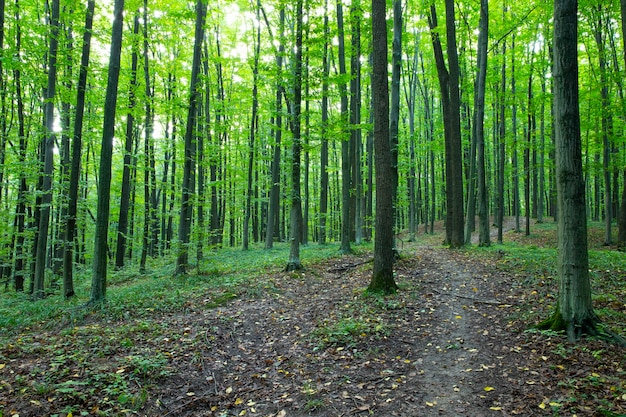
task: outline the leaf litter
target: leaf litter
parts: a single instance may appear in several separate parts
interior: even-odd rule
[[[347,256],[311,265],[296,273],[275,272],[259,277],[253,292],[244,287],[229,303],[210,308],[211,295],[191,300],[182,312],[163,314],[135,323],[96,323],[61,332],[35,332],[2,346],[0,356],[0,415],[36,416],[41,415],[238,416],[330,416],[367,415],[402,416],[624,415],[626,411],[625,353],[598,340],[572,346],[556,335],[527,331],[522,312],[538,301],[532,287],[520,285],[513,271],[503,270],[497,253],[474,258],[470,252],[416,246],[405,250],[395,267],[401,292],[388,298],[364,295],[371,271],[368,255]]]

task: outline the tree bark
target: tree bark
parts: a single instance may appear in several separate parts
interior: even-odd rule
[[[119,79],[122,41],[124,0],[115,0],[114,7],[114,18],[112,28],[110,55],[104,110],[103,132],[100,157],[97,211],[93,267],[92,285],[90,303],[94,304],[103,302],[106,298],[107,267],[108,259],[108,232],[110,205],[111,171],[117,97]]]
[[[485,92],[487,68],[488,24],[489,17],[488,6],[488,0],[481,0],[478,47],[478,72],[475,93],[475,105],[474,130],[476,137],[477,163],[478,199],[479,233],[479,246],[490,246],[489,216],[488,209],[488,197],[486,181],[485,152],[484,123]]]
[[[392,159],[389,136],[389,100],[387,44],[386,13],[386,0],[372,0],[372,90],[374,129],[374,150],[376,178],[376,216],[374,258],[374,266],[371,280],[367,292],[394,293],[397,289],[393,274],[394,250],[393,245]]]
[[[585,195],[585,187],[583,178],[578,89],[577,38],[577,0],[554,0],[554,100],[556,165],[558,216],[558,260],[559,294],[557,310],[554,317],[547,322],[552,329],[566,330],[570,341],[576,341],[584,334],[597,334],[596,324],[598,320],[592,308],[591,291],[589,276]]]

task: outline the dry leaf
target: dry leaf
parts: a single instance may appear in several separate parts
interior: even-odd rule
[[[492,390],[496,389],[490,386],[486,386],[484,389],[484,391],[488,392],[490,391],[494,391]]]

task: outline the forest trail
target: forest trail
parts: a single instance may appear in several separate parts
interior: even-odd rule
[[[519,383],[515,362],[523,353],[518,341],[508,330],[503,311],[512,306],[513,294],[496,292],[502,282],[483,261],[472,261],[461,253],[441,248],[419,247],[411,250],[396,266],[398,281],[402,289],[397,296],[384,298],[363,297],[362,292],[369,280],[369,259],[354,256],[341,258],[307,268],[303,273],[283,273],[259,279],[259,285],[226,305],[211,311],[197,306],[186,315],[171,318],[186,328],[186,341],[195,350],[191,355],[187,347],[175,363],[180,379],[170,379],[168,390],[161,390],[157,408],[147,413],[174,415],[212,415],[223,416],[253,414],[267,416],[340,416],[347,415],[426,416],[451,415],[464,416],[499,415],[503,402],[514,402],[515,388]]]
[[[394,268],[400,291],[388,297],[367,296],[364,292],[371,277],[372,253],[344,256],[306,264],[303,271],[285,273],[278,267],[259,271],[253,279],[228,288],[205,286],[207,292],[190,298],[180,309],[159,311],[118,320],[101,319],[61,331],[38,330],[23,343],[15,340],[0,351],[0,415],[38,416],[55,415],[66,417],[68,409],[93,415],[129,415],[146,417],[247,416],[261,417],[420,416],[597,416],[601,409],[618,410],[617,416],[626,414],[626,355],[600,341],[587,340],[580,346],[569,345],[559,336],[528,332],[529,318],[552,308],[553,292],[542,278],[532,279],[513,270],[512,254],[505,250],[452,250],[438,246],[424,246],[440,238],[441,234],[405,243]]]

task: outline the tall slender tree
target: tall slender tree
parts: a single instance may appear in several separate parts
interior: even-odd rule
[[[92,284],[90,304],[102,303],[106,298],[107,269],[108,259],[108,232],[110,208],[110,199],[113,141],[115,130],[115,123],[117,96],[119,80],[123,26],[123,20],[124,0],[115,0],[107,84],[104,109],[104,115],[100,159],[97,211],[93,266]]]
[[[302,229],[302,216],[301,189],[300,183],[301,173],[301,152],[302,148],[301,127],[302,76],[302,66],[303,28],[303,0],[297,0],[295,22],[296,26],[295,43],[294,73],[292,126],[293,142],[292,146],[291,177],[292,183],[290,217],[290,248],[289,259],[285,271],[292,271],[302,269],[302,265],[300,259],[300,244]]]
[[[129,212],[131,201],[131,170],[134,157],[133,154],[133,145],[135,140],[136,134],[135,114],[137,81],[138,57],[139,54],[136,40],[138,36],[140,27],[140,19],[139,12],[136,12],[134,17],[133,30],[133,42],[131,58],[131,70],[128,97],[128,112],[126,116],[126,125],[124,155],[123,159],[124,163],[122,175],[120,206],[117,229],[117,235],[115,261],[115,266],[120,269],[124,266],[127,250],[129,218]]]
[[[57,77],[57,59],[59,28],[60,0],[53,0],[52,5],[50,24],[51,31],[50,36],[50,45],[48,53],[48,79],[44,109],[44,137],[41,149],[44,163],[41,175],[41,200],[39,226],[37,235],[34,284],[34,298],[44,298],[44,283],[45,269],[47,265],[48,241],[52,200],[52,188],[55,139],[54,126],[54,105]]]
[[[461,145],[461,124],[460,117],[459,66],[456,39],[454,0],[446,0],[446,31],[448,67],[445,62],[439,34],[437,30],[438,24],[435,6],[431,4],[430,13],[428,17],[432,40],[441,94],[444,117],[446,202],[446,243],[453,248],[461,247],[464,243],[463,181],[463,172]]]
[[[197,0],[195,9],[196,15],[192,70],[190,85],[190,91],[185,134],[185,146],[182,189],[181,208],[179,226],[179,246],[175,274],[180,275],[187,272],[189,259],[189,247],[191,231],[192,203],[193,187],[192,176],[195,169],[194,140],[194,131],[196,124],[198,102],[200,97],[199,84],[199,75],[201,68],[201,55],[204,38],[204,30],[206,15],[206,5],[203,0]]]
[[[88,69],[91,47],[91,38],[95,5],[95,0],[89,0],[87,4],[85,23],[82,44],[82,52],[77,90],[71,157],[71,165],[68,193],[68,215],[65,232],[63,263],[63,272],[64,294],[66,298],[74,295],[73,276],[73,262],[76,233],[77,212],[79,193],[79,185],[81,170],[82,148],[82,135],[84,115]]]

